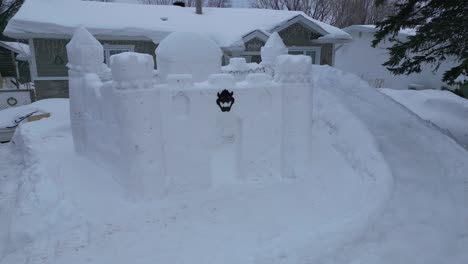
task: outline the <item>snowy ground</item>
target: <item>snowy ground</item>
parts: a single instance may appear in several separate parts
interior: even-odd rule
[[[431,122],[454,137],[461,145],[468,149],[468,100],[458,96],[448,91],[432,90],[423,90],[419,91],[411,90],[402,90],[380,89],[380,91],[389,96],[415,113],[420,117]]]
[[[1,182],[0,187],[0,253],[5,253],[0,264],[33,263],[316,263],[382,264],[407,263],[443,263],[460,264],[468,262],[468,213],[466,208],[468,191],[468,153],[450,138],[397,103],[369,86],[357,77],[328,67],[316,66],[313,70],[315,91],[314,100],[313,168],[309,177],[259,183],[251,182],[199,192],[175,194],[163,200],[131,201],[112,177],[113,171],[111,166],[78,156],[73,152],[69,124],[65,105],[48,119],[22,124],[15,135],[15,144],[0,145]]]

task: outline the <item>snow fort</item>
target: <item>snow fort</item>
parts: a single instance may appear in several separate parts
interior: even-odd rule
[[[310,79],[311,57],[299,55],[288,55],[280,38],[274,33],[262,51],[262,63],[253,67],[240,58],[232,59],[232,64],[221,67],[221,50],[211,39],[194,33],[173,33],[160,42],[156,50],[157,71],[154,70],[154,59],[151,55],[129,52],[113,55],[109,61],[110,68],[104,63],[103,46],[84,28],[80,26],[67,46],[69,75],[71,125],[75,149],[79,153],[115,167],[118,172],[116,178],[131,194],[147,197],[160,197],[172,192],[204,189],[212,187],[252,181],[300,177],[306,175],[310,161],[310,140],[312,97]],[[247,74],[223,73],[223,68]],[[263,68],[262,73],[249,70]]]

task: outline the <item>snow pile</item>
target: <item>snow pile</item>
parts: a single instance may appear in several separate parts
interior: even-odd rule
[[[28,38],[32,35],[41,35],[45,34],[67,36],[71,36],[75,28],[81,25],[89,29],[93,35],[112,37],[127,37],[146,38],[158,43],[171,32],[189,32],[201,34],[210,37],[221,47],[235,46],[241,41],[243,36],[255,30],[262,30],[267,31],[298,16],[302,16],[315,25],[319,31],[328,37],[337,40],[349,40],[350,36],[340,29],[313,19],[298,11],[234,8],[203,8],[203,15],[195,15],[195,8],[161,5],[136,5],[116,3],[106,3],[91,1],[72,0],[68,1],[58,0],[28,0],[9,22],[5,30],[6,35],[18,38]]]
[[[50,121],[61,123],[62,127],[45,133],[39,129],[45,125],[43,120],[23,125],[16,137],[24,142],[18,149],[26,162],[20,176],[9,184],[21,184],[22,188],[11,190],[13,199],[3,201],[10,210],[7,219],[9,223],[3,230],[1,245],[6,254],[0,263],[35,263],[46,260],[50,263],[107,263],[124,264],[129,262],[143,264],[156,263],[291,263],[312,262],[354,240],[380,213],[391,189],[391,174],[372,136],[359,120],[343,107],[341,102],[324,90],[319,89],[310,148],[313,164],[305,177],[282,179],[266,182],[247,181],[229,186],[218,185],[208,190],[185,192],[158,200],[130,201],[122,187],[112,178],[117,170],[115,166],[79,156],[74,152],[68,120],[51,115]],[[225,166],[218,169],[220,176],[229,176],[231,170]],[[218,155],[220,164],[229,164],[229,156]],[[215,83],[227,82],[222,75],[211,81]],[[250,79],[261,81],[260,75],[250,75]],[[267,134],[262,134],[257,138],[260,142]],[[178,166],[193,168],[193,165],[183,164]],[[173,162],[182,162],[174,156]],[[193,175],[199,179],[205,175]],[[295,134],[288,135],[295,140]]]
[[[447,130],[461,145],[468,149],[468,124],[467,120],[468,114],[468,100],[458,96],[448,91],[426,90],[417,91],[411,90],[401,90],[381,89],[380,91],[402,104],[412,111],[420,117],[433,123],[443,130]]]
[[[337,264],[342,263],[382,264],[405,263],[464,263],[468,262],[466,228],[466,202],[468,155],[458,144],[396,102],[372,88],[356,76],[326,66],[313,66],[312,83],[315,87],[311,154],[313,163],[307,177],[258,183],[252,182],[173,195],[160,200],[131,201],[113,177],[116,167],[75,155],[68,120],[54,115],[48,120],[62,125],[45,133],[41,130],[47,119],[22,125],[17,137],[28,143],[19,147],[0,148],[1,165],[11,177],[0,177],[0,200],[2,211],[0,218],[0,251],[5,252],[0,264],[42,263],[54,264],[111,263],[119,264],[182,263],[280,263],[284,264],[311,263]],[[16,159],[18,155],[24,156],[24,163]],[[67,113],[65,105],[60,112]]]

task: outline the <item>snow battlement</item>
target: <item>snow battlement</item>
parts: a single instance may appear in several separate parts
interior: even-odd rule
[[[112,56],[110,60],[110,64],[112,73],[112,77],[115,82],[122,83],[128,83],[140,80],[145,80],[152,79],[154,74],[154,60],[152,56],[148,54],[144,54],[133,52],[126,52]],[[120,86],[125,88],[125,85]]]
[[[154,59],[151,55],[128,52],[111,56],[109,69],[102,63],[104,58],[96,55],[100,44],[83,28],[79,28],[67,48],[70,59],[69,67],[70,113],[72,131],[76,152],[104,161],[117,167],[120,174],[117,178],[134,196],[161,197],[168,193],[201,189],[230,184],[240,184],[244,181],[264,181],[286,177],[300,177],[305,175],[310,162],[310,142],[312,91],[309,77],[311,66],[310,57],[293,55],[281,55],[281,51],[273,66],[274,73],[251,73],[242,78],[221,71],[221,53],[218,47],[209,46],[210,39],[191,33],[174,33],[166,37],[172,46],[162,41],[157,49],[158,70],[163,84],[155,81]],[[208,56],[204,58],[197,55],[192,43],[203,43],[211,50],[199,52]],[[245,68],[245,59],[233,59],[231,67]],[[112,75],[112,81],[102,77],[102,67]],[[185,58],[174,58],[176,51],[184,50]],[[163,53],[169,49],[171,56]]]

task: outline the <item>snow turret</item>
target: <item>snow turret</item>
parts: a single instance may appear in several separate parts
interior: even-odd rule
[[[92,36],[82,25],[76,29],[72,38],[65,48],[67,48],[68,62],[67,66],[71,69],[77,70],[85,72],[97,72],[101,69],[103,65],[104,57],[103,46]]]
[[[265,65],[269,65],[269,66],[273,65],[276,58],[280,55],[288,54],[288,50],[286,46],[277,32],[273,32],[265,44],[261,49],[261,55],[262,63]]]
[[[104,73],[108,70],[107,66],[103,63],[104,57],[103,46],[83,27],[81,26],[76,29],[72,38],[65,48],[67,48],[69,75],[70,118],[71,126],[75,149],[79,153],[85,153],[89,136],[87,133],[85,117],[86,97],[88,93],[82,86],[84,74],[93,73],[98,74]]]
[[[221,62],[222,52],[216,43],[207,37],[195,33],[181,32],[174,32],[161,41],[156,50],[156,55],[158,70],[163,81],[166,81],[167,74],[192,74],[194,81],[198,82],[207,80],[209,75],[215,73],[219,73],[221,68]]]

